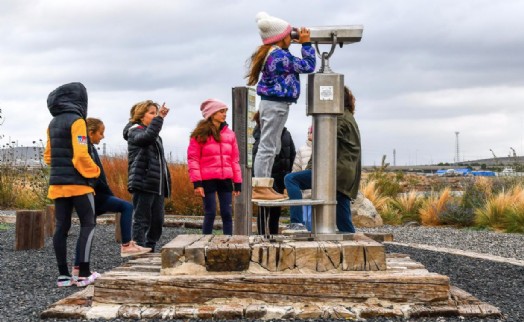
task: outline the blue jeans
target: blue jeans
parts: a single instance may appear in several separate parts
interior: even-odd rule
[[[302,206],[303,218],[303,222],[307,229],[307,230],[311,232],[312,230],[312,206],[308,205],[309,206]]]
[[[220,206],[220,212],[222,220],[223,226],[223,235],[232,235],[232,192],[213,192],[211,193],[206,193],[203,198],[204,212],[203,230],[203,234],[212,234],[213,226],[216,214],[216,195],[218,195],[219,202]]]
[[[285,185],[290,199],[302,199],[302,194],[301,190],[310,189],[312,188],[312,170],[305,170],[291,173],[285,176]],[[350,204],[350,198],[342,193],[337,191],[336,200],[337,200],[336,213],[336,221],[337,227],[340,232],[345,232],[354,233],[355,229],[352,223]],[[303,223],[303,212],[301,206],[291,206],[290,211],[291,223]]]
[[[294,172],[290,173],[285,176],[284,180],[288,195],[291,200],[302,199],[302,190],[311,189],[312,181],[312,170],[304,170],[302,171]],[[303,217],[302,206],[291,206],[290,209],[290,219],[291,223],[303,223]]]
[[[352,222],[352,218],[350,204],[350,198],[337,190],[337,194],[336,198],[337,202],[336,211],[336,224],[339,231],[342,232],[355,233],[355,229]]]
[[[104,203],[100,205],[95,205],[96,209],[96,213],[101,214],[109,212],[117,212],[121,213],[120,222],[122,244],[128,243],[132,239],[131,237],[132,233],[133,205],[129,202],[111,195]]]

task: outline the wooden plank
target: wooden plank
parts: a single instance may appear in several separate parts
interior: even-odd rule
[[[245,298],[265,301],[269,303],[286,301],[295,302],[327,301],[332,302],[351,301],[360,302],[373,298],[395,302],[414,302],[440,304],[448,304],[449,284],[449,277],[431,273],[419,275],[381,272],[359,273],[353,272],[342,274],[282,274],[250,275],[240,274],[234,275],[160,276],[154,277],[139,275],[107,276],[105,274],[97,280],[95,291],[95,301],[103,303],[114,303],[129,304],[133,303],[156,304],[204,303],[215,298]]]
[[[307,270],[316,271],[317,267],[317,247],[312,247],[312,245],[318,245],[318,242],[295,242],[292,244],[295,249],[295,266],[299,269],[305,269]]]
[[[383,242],[389,242],[393,241],[393,234],[391,233],[364,233],[364,235],[374,240],[374,241],[382,243]]]
[[[205,266],[205,250],[210,240],[211,240],[215,237],[212,235],[195,235],[200,237],[198,239],[184,248],[185,261],[188,262],[203,266]]]
[[[202,239],[202,235],[190,234],[192,235],[180,235],[162,247],[161,256],[162,268],[171,268],[177,266],[181,257],[185,255],[185,248],[190,245]]]
[[[339,243],[329,242],[318,242],[317,254],[316,267],[316,271],[321,272],[329,271],[331,270],[338,269],[341,263],[341,246]]]
[[[342,269],[350,271],[372,271],[385,270],[387,269],[384,246],[375,242],[372,243],[359,241],[341,241],[342,253]]]
[[[282,243],[281,242],[278,251],[277,265],[276,270],[278,271],[282,271],[291,270],[295,268],[295,263],[296,259],[295,252],[295,248],[288,244]]]
[[[213,272],[232,271],[230,272],[247,270],[249,267],[251,254],[251,250],[248,237],[236,235],[237,236],[216,236],[210,241],[206,247],[205,263],[207,271]]]

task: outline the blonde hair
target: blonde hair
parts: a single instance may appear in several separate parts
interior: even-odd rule
[[[263,65],[270,49],[273,44],[266,44],[258,47],[257,50],[253,53],[248,61],[248,72],[244,77],[248,79],[247,86],[253,86],[257,84],[260,73],[262,71]]]
[[[87,129],[87,133],[96,133],[100,128],[103,124],[103,123],[100,119],[96,118],[92,118],[90,117],[86,119]]]
[[[140,122],[149,109],[150,106],[154,106],[158,112],[159,106],[159,104],[151,100],[147,100],[145,101],[139,102],[132,106],[131,110],[130,111],[130,117],[129,121],[133,123],[137,123]]]

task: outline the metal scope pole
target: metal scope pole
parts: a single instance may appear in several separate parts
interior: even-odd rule
[[[313,206],[313,232],[316,239],[337,239],[336,214],[336,182],[337,175],[342,175],[336,173],[337,155],[337,116],[344,113],[344,75],[333,72],[329,66],[329,59],[334,52],[336,46],[361,41],[363,26],[339,26],[335,27],[311,27],[311,38],[321,59],[321,67],[317,73],[308,75],[308,81],[307,114],[313,116],[313,144],[312,199],[324,200],[323,204]],[[321,55],[317,44],[331,44],[330,53],[323,52]]]

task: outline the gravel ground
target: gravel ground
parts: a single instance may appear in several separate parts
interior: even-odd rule
[[[488,254],[515,259],[524,260],[524,234],[510,234],[498,233],[487,231],[481,231],[462,229],[458,229],[447,227],[437,227],[433,228],[420,226],[383,226],[383,227],[371,229],[360,229],[360,231],[371,232],[392,233],[394,236],[394,242],[407,243],[425,244],[439,247],[443,247]]]
[[[56,288],[55,281],[57,275],[56,262],[53,251],[51,238],[47,238],[45,247],[41,250],[13,251],[14,239],[14,224],[0,227],[0,321],[38,321],[40,312],[49,305],[77,291],[77,288]],[[505,321],[524,321],[524,267],[417,249],[392,245],[386,245],[387,252],[398,252],[408,254],[414,259],[425,265],[428,270],[449,276],[452,284],[461,288],[482,300],[498,307],[505,315]],[[445,228],[403,227],[385,227],[378,229],[366,229],[366,231],[393,233],[395,241],[402,243],[419,243],[486,253],[500,256],[524,259],[524,235],[502,234]],[[98,225],[93,247],[92,268],[102,273],[120,265],[124,262],[119,255],[119,247],[114,241],[114,226]],[[160,245],[167,243],[180,233],[199,233],[198,229],[190,231],[176,228],[165,228]],[[69,240],[69,255],[73,254],[74,241],[78,235],[78,226],[74,225]],[[461,318],[436,318],[434,319],[420,319],[412,321],[465,321]],[[379,318],[367,321],[399,321],[402,319]],[[467,321],[497,321],[493,319],[479,320],[474,318]]]

